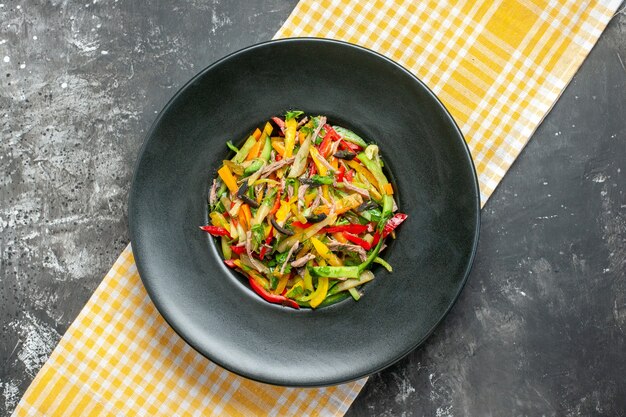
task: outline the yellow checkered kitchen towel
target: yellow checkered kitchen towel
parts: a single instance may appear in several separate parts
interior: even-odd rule
[[[475,1],[407,0],[368,1],[346,0],[309,1],[302,0],[275,37],[312,36],[334,38],[362,45],[382,53],[406,67],[424,81],[441,99],[457,121],[470,147],[478,172],[482,199],[484,203],[558,97],[598,38],[622,0],[498,0]],[[192,349],[166,324],[149,299],[139,279],[129,245],[69,329],[20,402],[15,412],[17,416],[59,416],[144,415],[148,416],[223,415],[274,415],[278,416],[343,415],[366,380],[320,389],[299,389],[267,386],[235,375],[210,362]]]

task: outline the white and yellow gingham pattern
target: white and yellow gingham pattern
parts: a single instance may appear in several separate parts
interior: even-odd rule
[[[16,416],[153,416],[244,416],[267,415],[274,416],[343,415],[364,384],[365,380],[327,388],[311,389],[282,388],[259,383],[237,376],[209,361],[190,347],[175,333],[158,313],[141,283],[129,244],[62,339],[18,405]]]
[[[371,48],[399,62],[418,76],[439,96],[455,118],[467,140],[476,164],[484,203],[571,78],[620,4],[620,0],[593,1],[575,0],[490,0],[482,1],[398,0],[376,1],[336,0],[316,1],[302,0],[275,37],[314,36],[341,39]],[[143,415],[147,416],[270,415],[278,416],[343,415],[364,384],[365,380],[323,389],[299,389],[275,387],[254,382],[235,375],[210,362],[192,349],[167,325],[150,301],[139,279],[129,245],[121,255],[41,370],[18,405],[15,416],[74,416]]]
[[[482,203],[484,204],[541,121],[561,94],[613,15],[622,0],[591,1],[587,0],[525,0],[445,1],[383,0],[379,1],[337,0],[312,1],[302,0],[277,34],[276,38],[310,36],[338,39],[361,45],[383,54],[407,68],[427,84],[442,101],[459,125],[469,145],[478,173]]]

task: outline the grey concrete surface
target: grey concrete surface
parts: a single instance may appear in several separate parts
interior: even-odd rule
[[[128,240],[126,208],[132,168],[144,135],[157,113],[176,90],[200,69],[224,55],[252,43],[272,38],[297,1],[159,1],[99,0],[77,3],[64,1],[0,0],[0,394],[0,416],[9,413]],[[475,267],[460,301],[428,342],[396,365],[372,377],[351,408],[349,416],[580,415],[626,416],[626,206],[624,173],[626,161],[626,15],[615,16],[592,53],[484,209],[481,241]]]

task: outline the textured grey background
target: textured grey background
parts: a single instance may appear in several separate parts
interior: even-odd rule
[[[127,229],[126,206],[132,168],[145,132],[168,99],[189,77],[225,54],[273,36],[297,1],[166,1],[92,0],[78,4],[66,1],[0,0],[0,337],[0,415],[8,414],[129,239]],[[577,415],[626,415],[626,188],[626,17],[623,13],[614,18],[587,60],[484,209],[482,233],[476,264],[459,303],[429,341],[398,364],[372,377],[349,411],[350,416]]]

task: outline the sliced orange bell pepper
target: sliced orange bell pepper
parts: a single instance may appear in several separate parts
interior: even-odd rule
[[[232,193],[236,193],[238,190],[237,184],[235,179],[233,176],[231,171],[228,166],[224,165],[218,170],[218,174]]]
[[[264,141],[263,137],[258,139],[254,145],[250,150],[245,160],[248,161],[252,160],[258,157],[261,146],[266,142]]]
[[[244,227],[247,230],[249,230],[251,226],[251,220],[252,216],[251,214],[250,207],[246,203],[242,204],[240,208],[238,217],[240,222]]]
[[[335,202],[335,213],[338,215],[346,212],[359,206],[363,201],[361,195],[357,194],[353,194],[348,196],[347,196],[340,199]]]
[[[285,150],[284,142],[282,138],[278,137],[273,137],[271,140],[271,144],[272,146],[281,157],[284,156]]]
[[[348,243],[347,239],[343,236],[343,234],[339,232],[334,232],[336,233],[332,233],[332,235],[335,239],[341,243]]]

